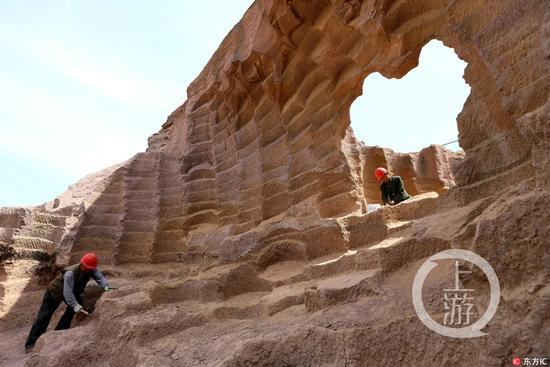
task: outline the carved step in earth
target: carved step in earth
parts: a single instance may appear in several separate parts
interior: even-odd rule
[[[305,306],[307,311],[312,312],[341,303],[349,302],[361,297],[376,295],[378,291],[380,280],[381,269],[373,269],[345,274],[335,277],[324,279],[320,281],[314,286],[306,290],[305,295]]]

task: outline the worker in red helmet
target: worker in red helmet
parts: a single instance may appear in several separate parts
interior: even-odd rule
[[[380,187],[381,192],[382,196],[382,201],[384,205],[394,205],[399,203],[411,197],[406,191],[402,180],[400,176],[393,175],[386,169],[382,167],[376,168],[374,173],[377,180],[381,182]]]
[[[41,306],[28,336],[25,346],[27,352],[31,351],[38,338],[46,331],[51,318],[59,305],[63,300],[67,305],[66,310],[56,326],[55,330],[69,329],[73,317],[75,313],[81,313],[89,315],[83,308],[81,296],[88,281],[93,278],[96,282],[104,291],[108,291],[112,289],[105,278],[97,267],[97,256],[93,253],[87,253],[81,258],[80,263],[73,265],[63,269],[62,273],[52,280],[49,284],[43,298]]]

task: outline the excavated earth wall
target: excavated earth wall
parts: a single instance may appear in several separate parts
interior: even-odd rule
[[[123,163],[85,177],[52,201],[33,208],[0,208],[0,366],[90,365],[99,366],[374,366],[398,365],[505,366],[516,356],[550,356],[549,218],[550,88],[549,4],[547,0],[394,0],[256,0],[227,36],[201,73],[189,86],[185,103],[172,112],[158,133],[149,138],[149,148]],[[417,65],[421,48],[432,39],[439,39],[468,64],[464,77],[472,91],[457,119],[462,155],[433,145],[417,153],[403,154],[359,143],[351,132],[349,111],[369,73],[378,72],[389,78],[400,78]],[[435,334],[421,323],[412,306],[411,289],[415,273],[426,257],[450,248],[469,249],[484,257],[494,268],[501,286],[500,306],[479,339],[454,339]],[[103,294],[91,286],[86,293],[87,307],[96,308],[92,319],[77,319],[69,331],[47,331],[30,354],[23,355],[23,344],[55,265],[71,264],[87,251],[97,252],[102,270],[119,290]],[[367,204],[380,203],[378,187],[372,176],[373,167],[381,165],[402,176],[413,198],[398,205],[367,213]],[[442,263],[424,284],[424,300],[431,315],[441,316],[441,289],[453,284],[452,264]],[[477,290],[476,314],[483,313],[489,294],[482,274],[475,271],[463,280],[464,286]]]

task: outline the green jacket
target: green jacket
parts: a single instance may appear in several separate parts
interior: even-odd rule
[[[403,182],[400,176],[391,176],[388,182],[381,183],[380,188],[382,195],[382,200],[384,204],[389,204],[391,200],[396,204],[410,198],[410,196],[405,190]]]

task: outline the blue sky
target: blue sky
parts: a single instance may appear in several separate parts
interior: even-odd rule
[[[400,152],[410,152],[417,151],[431,144],[443,144],[457,139],[457,129],[456,118],[470,92],[470,87],[465,83],[463,76],[466,63],[460,59],[451,48],[445,47],[440,41],[432,40],[421,51],[419,65],[400,79],[386,79],[378,73],[371,74],[365,80],[363,86],[363,95],[356,99],[351,107],[351,125],[356,135],[367,145],[377,145],[391,148]],[[459,150],[458,142],[445,147],[453,150]]]
[[[35,205],[52,199],[84,175],[120,162],[146,149],[148,136],[159,130],[167,115],[186,100],[186,87],[200,72],[227,33],[240,19],[253,0],[233,0],[111,1],[101,0],[27,1],[5,0],[0,3],[0,150],[0,206]],[[387,146],[400,151],[416,150],[431,143],[454,140],[456,136],[456,115],[460,110],[467,94],[459,88],[464,66],[459,65],[453,51],[437,44],[431,57],[401,80],[389,80],[372,75],[365,82],[363,95],[352,106],[352,125],[360,139],[369,145]],[[418,134],[418,129],[409,129],[405,136],[391,136],[383,126],[400,123],[407,128],[411,128],[420,117],[425,134]],[[416,98],[433,103],[410,104]],[[431,65],[429,74],[421,73],[424,65]]]

